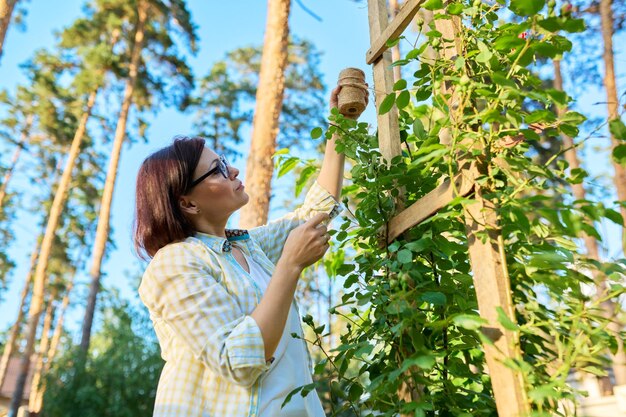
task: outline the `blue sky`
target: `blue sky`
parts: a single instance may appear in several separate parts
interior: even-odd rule
[[[134,196],[134,181],[140,163],[149,153],[170,143],[172,136],[191,132],[191,117],[171,110],[164,110],[152,118],[148,135],[150,143],[138,143],[123,148],[114,197],[111,222],[116,248],[111,251],[103,267],[105,286],[119,288],[123,295],[131,299],[137,298],[127,275],[141,273],[142,263],[133,255],[130,237]],[[369,45],[369,35],[366,2],[356,3],[350,0],[302,0],[322,21],[318,21],[293,2],[290,24],[292,34],[312,41],[323,54],[320,67],[327,86],[331,86],[342,68],[352,66],[364,68],[371,86],[371,69],[367,68],[364,57]],[[240,0],[236,2],[226,2],[211,0],[188,0],[200,38],[198,55],[189,60],[198,76],[203,76],[214,62],[223,58],[227,51],[246,45],[262,43],[265,23],[266,2],[258,0]],[[67,25],[81,13],[82,0],[66,0],[62,2],[32,0],[26,3],[25,31],[12,27],[7,35],[4,52],[0,65],[0,86],[13,89],[16,84],[25,81],[18,66],[29,58],[36,49],[53,46],[54,41],[53,32]],[[37,220],[23,216],[16,230],[17,238],[9,250],[19,266],[12,275],[9,291],[3,296],[4,300],[0,306],[0,331],[5,329],[15,318],[18,297],[34,238],[37,234]],[[284,202],[293,196],[290,182],[281,181],[277,198],[273,203],[272,217],[281,213]],[[619,53],[616,64],[623,92],[626,60],[623,48],[625,35],[614,41]],[[587,167],[593,175],[612,174],[607,168],[606,155],[598,154]],[[579,103],[594,103],[603,100],[601,91],[591,89],[579,99]],[[603,115],[606,111],[604,105],[584,105],[584,113]],[[83,303],[87,278],[85,273],[73,299]],[[372,123],[375,118],[372,105],[361,119]],[[610,254],[616,253],[617,234],[612,231]],[[82,318],[82,307],[74,307],[76,320]],[[4,164],[8,161],[9,155],[0,155]],[[241,150],[247,154],[247,142]],[[607,146],[600,139],[597,144]]]

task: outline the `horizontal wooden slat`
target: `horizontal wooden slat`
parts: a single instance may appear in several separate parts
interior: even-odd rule
[[[427,194],[390,220],[389,224],[387,240],[390,243],[406,230],[416,225],[432,215],[440,209],[444,207],[458,196],[464,196],[471,192],[474,185],[474,180],[479,175],[475,165],[471,165],[470,167],[461,171],[454,179],[456,187],[453,187],[449,179],[445,181],[435,189]]]
[[[418,11],[420,7],[426,0],[408,0],[402,7],[396,16],[379,36],[371,43],[371,47],[366,54],[366,60],[367,64],[371,64],[379,58],[387,48],[386,44],[389,39],[394,39],[400,36],[410,23],[412,19]]]

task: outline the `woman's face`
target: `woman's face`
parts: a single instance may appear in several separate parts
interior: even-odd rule
[[[237,178],[240,170],[231,166],[227,167],[227,179],[222,172],[225,166],[218,167],[221,163],[220,158],[217,154],[205,147],[193,175],[192,181],[196,181],[211,171],[214,171],[195,185],[185,196],[181,197],[181,204],[197,209],[197,214],[188,210],[184,211],[201,217],[209,222],[222,221],[248,202],[249,196],[245,193],[243,183]]]

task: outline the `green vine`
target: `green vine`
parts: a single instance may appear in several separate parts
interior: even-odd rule
[[[334,415],[488,416],[497,414],[482,344],[490,342],[480,330],[485,321],[479,316],[468,253],[463,209],[473,201],[472,196],[456,198],[451,204],[403,234],[400,239],[381,247],[386,235],[386,223],[396,214],[398,197],[404,197],[406,207],[460,172],[461,161],[478,163],[483,169],[477,180],[485,198],[497,208],[502,239],[497,243],[508,267],[516,318],[511,320],[501,311],[501,326],[519,335],[523,357],[505,364],[522,373],[533,416],[573,415],[567,401],[576,401],[577,392],[568,379],[574,371],[605,375],[610,350],[616,348],[615,337],[607,329],[610,320],[602,313],[602,303],[624,294],[625,262],[602,263],[585,257],[577,246],[583,234],[600,238],[595,223],[604,218],[622,224],[621,216],[615,209],[591,200],[571,200],[568,187],[583,180],[585,171],[570,172],[560,151],[541,163],[536,157],[535,145],[541,140],[558,141],[561,133],[575,137],[585,117],[572,111],[558,118],[555,109],[571,101],[567,94],[549,87],[533,70],[537,61],[561,57],[572,45],[561,33],[585,30],[582,21],[567,17],[542,14],[544,0],[485,3],[478,0],[448,2],[444,11],[436,11],[434,19],[460,19],[460,54],[451,60],[426,58],[427,47],[440,52],[449,44],[431,22],[425,41],[396,63],[412,76],[398,81],[377,110],[382,114],[397,106],[404,152],[390,161],[383,161],[376,136],[369,133],[367,124],[345,119],[334,109],[325,138],[339,132],[337,147],[352,163],[351,184],[344,189],[344,201],[351,212],[334,233],[335,253],[343,262],[326,262],[328,274],[344,284],[341,302],[329,311],[347,324],[340,337],[340,344],[330,351],[323,350],[325,360],[316,369],[320,387],[330,381]],[[320,347],[325,328],[306,318],[316,338],[308,342]],[[606,282],[597,296],[594,274],[601,274]],[[439,143],[445,128],[452,139],[450,146]],[[441,1],[427,1],[426,8],[443,9]]]

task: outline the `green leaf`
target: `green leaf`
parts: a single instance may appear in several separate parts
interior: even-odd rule
[[[320,375],[324,373],[325,367],[328,361],[329,360],[325,358],[323,359],[315,365],[314,370],[314,374],[319,375]]]
[[[540,136],[534,130],[530,129],[520,129],[520,132],[524,135],[526,139],[535,141],[539,141],[540,140]]]
[[[588,174],[584,169],[580,168],[575,168],[570,171],[570,177],[566,180],[571,184],[579,184],[583,182],[584,178],[588,176]]]
[[[363,389],[360,384],[356,383],[355,383],[351,385],[351,386],[348,393],[348,397],[351,401],[356,402],[360,397],[363,393]]]
[[[390,65],[391,67],[407,65],[410,61],[407,59],[400,59],[396,61],[395,61]]]
[[[410,242],[406,244],[405,243],[405,248],[410,250],[414,253],[418,253],[423,251],[428,248],[432,247],[433,242],[431,238],[429,237],[423,237],[418,240]]]
[[[428,355],[422,355],[410,360],[412,363],[420,368],[428,370],[433,368],[436,362],[435,357]]]
[[[511,0],[509,8],[516,14],[522,16],[531,16],[536,14],[543,8],[545,4],[545,0]]]
[[[556,396],[557,392],[552,385],[544,385],[531,389],[528,394],[531,399],[536,402],[541,402],[548,398],[552,398]]]
[[[316,128],[312,129],[310,135],[312,139],[317,139],[322,136],[323,132],[322,128],[320,127],[314,127]]]
[[[545,89],[546,92],[552,99],[556,104],[565,105],[568,103],[568,95],[564,92],[559,90],[553,89]]]
[[[443,7],[443,1],[441,0],[427,0],[422,7],[428,10],[433,10],[442,9]]]
[[[412,262],[413,258],[413,254],[410,250],[404,249],[403,249],[398,252],[397,257],[398,261],[403,264],[407,264]]]
[[[604,217],[605,217],[618,225],[623,226],[624,222],[621,213],[612,209],[606,209],[604,213]]]
[[[515,89],[517,87],[514,81],[509,78],[506,77],[504,73],[498,72],[494,72],[491,76],[492,79],[494,83],[503,86],[507,86]]]
[[[585,31],[586,28],[585,23],[583,19],[564,18],[564,20],[562,24],[563,29],[568,32],[572,33]]]
[[[626,145],[618,145],[613,149],[612,156],[613,160],[617,163],[623,166],[626,166]]]
[[[426,136],[426,134],[424,126],[422,122],[419,118],[416,118],[413,123],[413,132],[415,136],[419,139],[423,140]]]
[[[391,48],[398,44],[400,40],[400,37],[396,38],[389,39],[387,40],[386,45],[388,48]]]
[[[494,41],[493,45],[494,49],[502,51],[511,50],[520,46],[524,44],[524,40],[515,35],[511,34],[507,34],[500,36]]]
[[[559,130],[566,135],[573,138],[577,136],[579,132],[579,130],[577,127],[570,124],[563,124],[559,125]]]
[[[337,268],[337,274],[342,276],[346,275],[351,272],[354,271],[355,267],[355,265],[353,264],[343,264]]]
[[[418,298],[421,300],[429,303],[435,305],[445,305],[447,301],[447,297],[443,293],[439,292],[431,292],[429,291],[424,293]]]
[[[594,366],[589,366],[582,368],[581,371],[593,374],[594,375],[601,377],[607,376],[608,374],[605,370]]]
[[[498,316],[498,320],[503,327],[508,330],[514,331],[518,330],[518,328],[517,324],[510,319],[506,314],[502,308],[502,307],[498,306],[496,308]]]
[[[401,109],[405,107],[409,104],[410,100],[410,95],[409,91],[405,90],[402,90],[396,99],[396,106],[400,109]]]
[[[569,111],[559,119],[565,123],[572,123],[577,125],[582,123],[586,120],[585,116],[577,112],[573,111]]]
[[[447,5],[446,11],[451,15],[459,15],[463,12],[464,6],[463,4],[459,3],[452,3]]]
[[[461,314],[454,317],[452,322],[459,327],[470,330],[477,330],[483,325],[487,323],[487,320],[477,315],[465,314]]]
[[[556,46],[548,42],[535,42],[533,46],[535,52],[540,55],[545,57],[554,58],[561,52]]]
[[[621,140],[626,140],[626,125],[619,119],[614,119],[609,122],[609,129],[611,133],[616,139]]]
[[[286,397],[281,406],[281,408],[290,401],[293,396],[301,391],[302,391],[303,387],[298,387],[290,392]]]
[[[304,187],[308,182],[312,175],[317,172],[317,167],[313,165],[308,165],[301,171],[300,175],[296,181],[295,192],[295,196],[298,197],[301,193]]]
[[[407,81],[403,79],[401,79],[394,83],[393,90],[396,91],[402,90],[406,89],[407,85]]]
[[[279,178],[286,174],[292,170],[293,170],[300,160],[299,158],[295,157],[289,157],[280,164],[280,167],[277,176],[277,178]]]
[[[424,101],[430,97],[432,93],[432,90],[429,88],[424,89],[426,90],[417,90],[415,93],[415,97],[418,102],[420,101]]]
[[[529,124],[539,122],[551,122],[555,120],[555,114],[549,110],[536,110],[528,114],[524,119],[524,121]]]
[[[481,41],[478,41],[478,48],[480,52],[476,57],[476,61],[482,63],[487,63],[492,58],[493,54],[488,46]]]
[[[390,111],[390,110],[395,102],[396,97],[396,93],[391,93],[385,97],[381,103],[379,109],[379,113],[380,115],[385,114]]]
[[[561,26],[557,17],[548,17],[550,18],[540,19],[537,20],[537,24],[541,27],[551,32],[558,32],[561,28]]]

